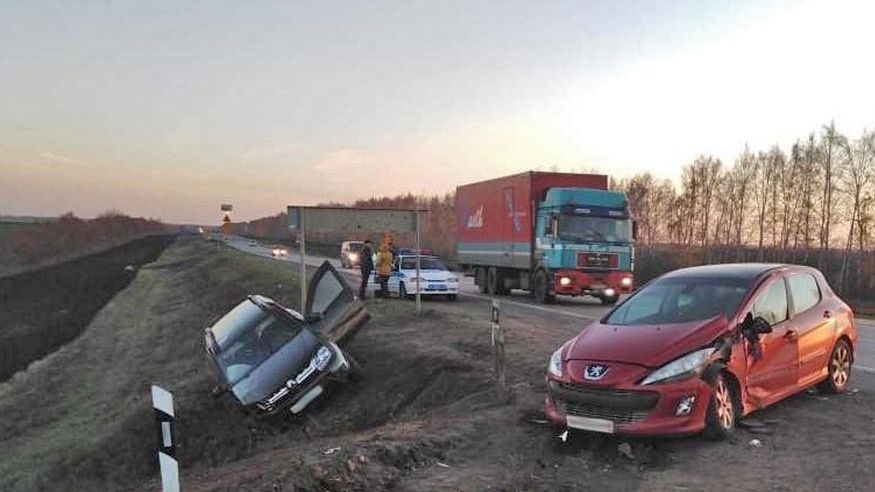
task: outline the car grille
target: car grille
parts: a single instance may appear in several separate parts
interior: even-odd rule
[[[633,411],[595,406],[565,401],[563,404],[566,415],[593,418],[606,419],[618,424],[636,423],[645,420],[649,412],[647,411]]]
[[[590,387],[579,384],[553,381],[550,385],[551,393],[558,407],[568,415],[583,417],[605,419],[621,424],[641,422],[646,419],[648,414],[658,403],[659,396],[656,392]]]
[[[582,252],[577,255],[578,267],[586,268],[607,269],[617,269],[619,264],[619,257],[617,254],[605,253],[598,253]]]

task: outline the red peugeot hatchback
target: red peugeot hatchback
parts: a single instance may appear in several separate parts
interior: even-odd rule
[[[601,319],[587,326],[552,355],[547,372],[546,414],[554,422],[572,429],[632,435],[688,434],[703,431],[710,438],[725,438],[733,432],[737,418],[813,386],[831,394],[847,390],[857,335],[852,309],[834,294],[820,272],[805,266],[764,264],[723,264],[681,269],[662,276],[648,283]]]

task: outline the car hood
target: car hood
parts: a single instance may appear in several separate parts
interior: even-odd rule
[[[307,366],[318,348],[324,345],[313,333],[306,329],[302,329],[299,335],[287,343],[257,367],[246,377],[233,386],[232,391],[235,396],[242,404],[247,405],[257,402],[269,396]]]
[[[420,278],[429,281],[446,281],[446,279],[453,276],[451,272],[443,270],[428,270],[424,269],[420,271]],[[416,277],[416,270],[404,270],[403,272],[407,277],[414,278]]]
[[[723,314],[706,320],[674,324],[644,325],[611,325],[597,321],[589,324],[570,344],[563,359],[567,360],[612,361],[654,368],[661,366],[680,356],[702,347],[711,342],[728,327],[728,322]]]

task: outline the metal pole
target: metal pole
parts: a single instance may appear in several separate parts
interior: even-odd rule
[[[418,210],[414,212],[416,215],[416,241],[417,245],[416,260],[416,273],[417,281],[416,286],[417,290],[416,297],[416,313],[421,315],[421,290],[420,286],[421,282],[420,276],[421,272],[421,245],[420,222],[419,212]]]
[[[306,228],[305,215],[305,210],[302,206],[300,210],[300,278],[301,300],[300,311],[302,315],[306,316],[306,310],[307,292],[308,284],[306,275],[307,271],[306,264],[306,243],[305,232]]]

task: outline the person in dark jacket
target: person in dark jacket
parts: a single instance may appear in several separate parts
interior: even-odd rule
[[[370,240],[365,240],[361,254],[360,268],[362,277],[359,292],[359,299],[366,299],[366,291],[370,276],[374,269],[372,244]]]

